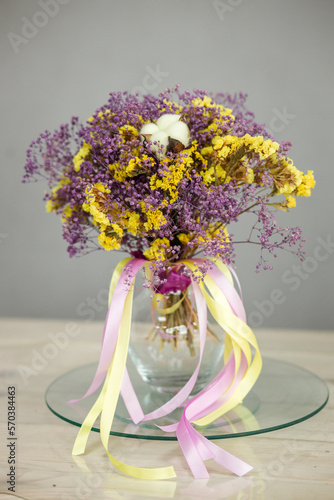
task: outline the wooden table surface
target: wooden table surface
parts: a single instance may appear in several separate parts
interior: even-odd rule
[[[334,332],[270,330],[256,332],[262,355],[294,363],[314,373],[326,381],[330,391],[330,399],[324,409],[313,417],[294,426],[260,435],[214,441],[226,450],[253,465],[254,469],[245,477],[239,478],[221,468],[213,461],[206,462],[210,475],[210,480],[194,480],[177,442],[141,440],[111,436],[109,449],[117,458],[133,465],[156,466],[173,465],[178,478],[166,481],[148,482],[125,477],[113,469],[102,446],[98,432],[91,434],[86,455],[72,458],[71,451],[78,428],[58,418],[45,406],[44,395],[49,384],[58,376],[78,366],[96,361],[99,357],[102,323],[71,322],[64,320],[1,319],[0,324],[0,464],[0,499],[19,498],[37,500],[106,499],[155,499],[164,498],[187,499],[255,499],[283,500],[334,499],[334,412],[333,401],[334,379]],[[9,471],[8,457],[10,452],[7,423],[7,394],[9,386],[16,386],[16,440],[15,444],[16,462],[15,493],[8,492],[6,482]],[[45,347],[55,343],[53,335],[70,331],[76,333],[70,337],[66,332],[61,347]],[[52,359],[42,360],[44,352]]]

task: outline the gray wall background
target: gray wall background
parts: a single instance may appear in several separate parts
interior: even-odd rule
[[[200,0],[42,0],[38,1],[0,0],[1,51],[1,159],[0,228],[1,292],[0,312],[1,316],[101,319],[105,316],[105,291],[115,265],[123,255],[100,251],[78,259],[69,259],[61,233],[60,220],[52,214],[46,214],[42,200],[44,187],[42,183],[21,185],[26,148],[45,129],[52,130],[75,114],[86,120],[96,108],[105,103],[110,91],[131,90],[138,86],[146,86],[148,91],[155,93],[180,82],[183,89],[198,88],[215,91],[246,91],[249,95],[248,106],[256,113],[257,121],[268,124],[278,140],[290,140],[293,144],[291,155],[298,169],[315,171],[317,186],[311,198],[298,200],[297,207],[288,214],[281,213],[278,220],[285,225],[300,225],[307,240],[305,247],[309,257],[303,265],[291,254],[282,252],[274,263],[274,270],[255,274],[258,252],[255,247],[238,247],[237,270],[243,289],[245,302],[251,326],[326,329],[333,329],[333,279],[334,275],[333,186],[334,180],[333,157],[333,36],[334,2],[330,0],[224,0],[219,2]],[[241,233],[247,231],[247,216],[238,227]]]

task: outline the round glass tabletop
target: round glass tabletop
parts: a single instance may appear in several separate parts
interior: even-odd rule
[[[254,387],[241,404],[211,424],[205,427],[194,427],[206,437],[210,439],[230,438],[267,432],[293,425],[309,418],[321,410],[327,402],[329,395],[327,386],[320,378],[308,371],[295,365],[274,359],[264,358],[262,371],[259,378]],[[50,410],[60,418],[76,426],[80,426],[98,396],[98,392],[83,400],[73,404],[67,404],[69,400],[81,397],[85,392],[93,379],[97,365],[95,363],[77,368],[58,377],[48,388],[45,395],[46,403]],[[142,439],[165,440],[176,440],[176,434],[163,432],[154,424],[167,425],[180,420],[182,413],[182,407],[165,417],[149,422],[145,422],[134,425],[130,419],[122,399],[120,396],[112,428],[110,435],[121,436]],[[159,393],[141,380],[134,367],[127,366],[138,398],[145,413],[151,412],[169,400],[173,395]],[[99,432],[99,419],[91,430]]]

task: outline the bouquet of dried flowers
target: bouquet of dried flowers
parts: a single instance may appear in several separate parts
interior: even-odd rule
[[[237,221],[242,214],[252,213],[254,217],[247,242],[259,245],[261,257],[256,270],[270,268],[265,252],[277,257],[276,250],[286,248],[303,258],[301,228],[280,227],[274,219],[275,209],[287,210],[295,205],[297,196],[308,196],[315,183],[312,170],[305,174],[296,168],[286,154],[291,144],[287,142],[278,143],[266,132],[265,128],[254,121],[254,115],[245,108],[246,95],[219,94],[211,98],[205,91],[180,92],[178,85],[156,96],[148,95],[143,97],[117,92],[111,93],[107,104],[101,107],[82,125],[76,117],[53,133],[47,131],[31,144],[26,162],[24,182],[44,177],[50,187],[46,195],[46,210],[60,214],[70,256],[81,255],[96,249],[122,250],[151,262],[153,291],[163,293],[171,272],[181,275],[189,274],[189,269],[179,264],[184,259],[193,258],[201,252],[228,265],[233,264],[235,256],[234,246],[237,242],[229,230],[229,225]],[[195,279],[202,279],[210,265],[210,259],[204,259],[197,269]]]
[[[264,249],[274,254],[277,248],[288,248],[301,242],[300,228],[282,228],[277,225],[272,214],[274,208],[286,209],[295,206],[295,196],[309,196],[314,183],[312,170],[305,174],[297,169],[286,155],[290,146],[288,142],[278,143],[265,131],[264,127],[255,123],[253,114],[245,110],[245,95],[218,94],[214,100],[202,91],[180,93],[177,87],[156,97],[148,95],[141,98],[125,93],[112,93],[107,104],[99,109],[82,125],[76,117],[53,133],[46,131],[29,147],[24,182],[45,177],[51,190],[46,194],[47,210],[61,215],[64,237],[69,244],[68,249],[70,256],[82,254],[94,249],[116,250],[121,249],[135,256],[142,256],[151,261],[157,276],[173,263],[203,251],[205,255],[216,257],[229,264],[234,259],[233,236],[227,232],[229,224],[238,220],[243,213],[252,212],[256,218],[248,241],[260,246],[262,255],[261,262],[267,268],[263,255]]]

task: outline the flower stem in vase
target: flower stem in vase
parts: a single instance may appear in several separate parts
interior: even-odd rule
[[[198,354],[200,349],[199,342],[197,338],[198,328],[198,317],[197,312],[192,300],[189,296],[192,292],[188,289],[186,290],[165,294],[159,304],[159,313],[156,318],[155,324],[146,338],[147,341],[154,342],[157,336],[160,336],[160,347],[159,352],[162,353],[166,343],[170,344],[174,352],[179,352],[181,342],[185,343],[189,350],[190,356],[194,357]],[[215,344],[219,344],[220,340],[214,331],[207,324],[207,335]],[[171,308],[178,304],[177,308],[171,312],[166,312]]]

